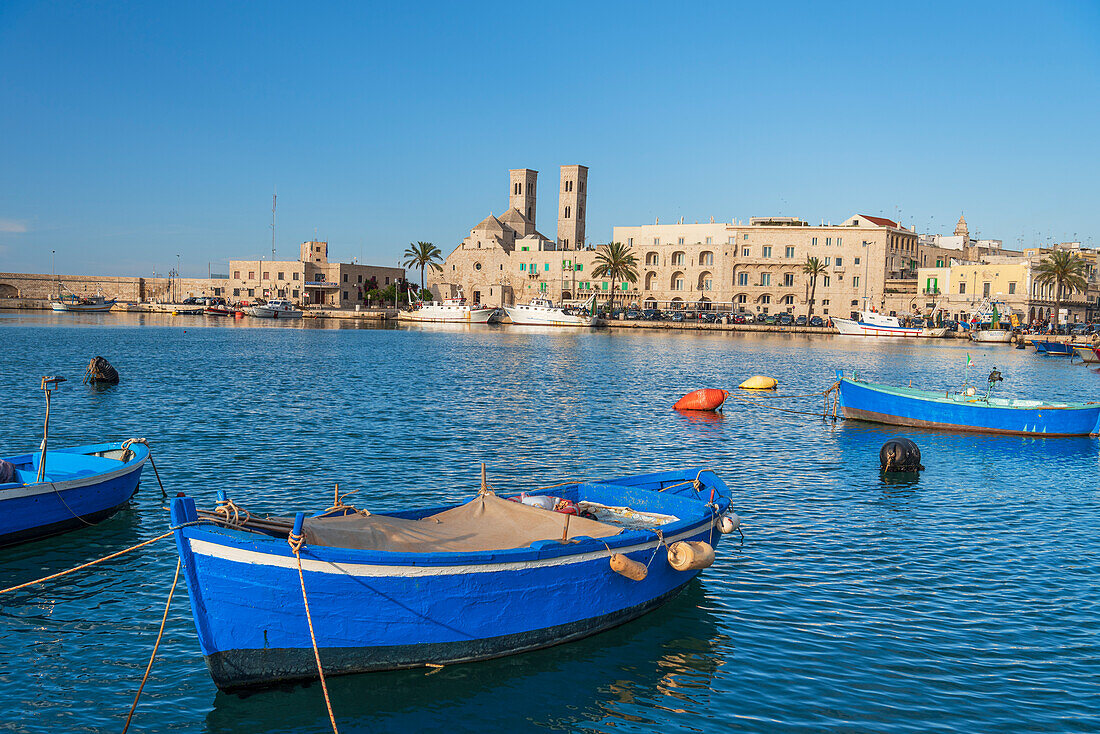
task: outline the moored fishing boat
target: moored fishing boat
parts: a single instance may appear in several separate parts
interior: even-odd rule
[[[1078,344],[1073,345],[1074,355],[1086,364],[1093,364],[1100,363],[1100,350],[1096,346],[1085,344]]]
[[[226,299],[219,297],[205,299],[207,300],[203,313],[207,315],[224,316],[229,316],[233,313]]]
[[[258,304],[249,308],[246,313],[257,318],[285,319],[302,318],[303,312],[294,306],[292,302],[286,299],[273,299],[264,304]]]
[[[318,677],[303,593],[307,599],[321,665],[326,675],[458,663],[508,655],[578,639],[634,619],[668,601],[713,560],[713,547],[737,525],[726,513],[730,502],[726,485],[710,471],[694,469],[563,485],[507,500],[484,489],[465,504],[379,514],[364,513],[337,501],[334,508],[310,517],[253,519],[223,499],[220,524],[196,525],[205,516],[188,497],[172,500],[172,521],[202,651],[217,687],[227,689]]]
[[[1053,356],[1072,356],[1074,352],[1073,344],[1050,340],[1033,340],[1032,342],[1038,354],[1047,354]]]
[[[589,327],[596,325],[598,319],[590,313],[589,308],[594,301],[594,295],[581,306],[569,308],[555,305],[550,299],[540,298],[534,298],[527,304],[519,304],[503,307],[506,313],[513,324],[526,325],[574,326]]]
[[[450,323],[488,323],[496,313],[497,309],[476,304],[470,305],[463,296],[444,300],[440,302],[425,302],[418,303],[408,310],[398,311],[398,319],[404,321]]]
[[[1004,329],[984,329],[974,328],[969,331],[970,340],[982,343],[1009,343],[1012,338],[1012,331]]]
[[[885,315],[874,311],[861,311],[858,320],[833,317],[832,321],[841,335],[893,338],[919,338],[923,336],[934,336],[930,333],[926,335],[923,328],[918,326],[912,327],[903,326],[898,317]],[[940,337],[947,332],[944,330]]]
[[[64,312],[108,312],[116,304],[116,300],[108,300],[100,292],[90,296],[82,296],[69,291],[59,284],[58,296],[51,300],[51,307],[53,311]]]
[[[127,502],[137,490],[142,468],[150,453],[143,439],[51,450],[47,448],[51,392],[64,378],[44,377],[41,386],[46,395],[46,416],[43,440],[39,451],[0,459],[0,546],[17,544],[97,523],[111,516]]]
[[[845,418],[895,425],[992,433],[1056,436],[1084,436],[1100,434],[1100,402],[1078,403],[991,397],[988,389],[984,395],[972,387],[959,392],[935,391],[865,382],[838,374],[839,403]],[[994,370],[989,385],[1000,378],[1000,374]]]

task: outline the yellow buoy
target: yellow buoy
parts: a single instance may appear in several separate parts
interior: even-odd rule
[[[173,316],[177,316],[179,315],[177,311],[173,311],[172,314]]]
[[[769,377],[760,375],[756,375],[749,378],[740,384],[738,388],[753,390],[771,390],[777,388],[778,382],[776,379]]]

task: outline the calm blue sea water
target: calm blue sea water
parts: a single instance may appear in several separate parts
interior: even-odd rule
[[[42,414],[39,376],[56,372],[72,379],[54,401],[53,446],[147,436],[169,492],[187,491],[209,507],[219,487],[253,510],[283,513],[327,506],[335,481],[361,506],[379,509],[469,497],[483,460],[497,488],[518,490],[566,479],[700,465],[715,468],[732,487],[747,540],[722,547],[717,564],[665,609],[598,637],[518,657],[444,668],[331,679],[334,712],[343,732],[485,731],[1095,731],[1100,729],[1100,503],[1097,440],[969,436],[913,431],[928,470],[915,482],[887,484],[878,476],[878,448],[894,431],[881,426],[838,423],[736,403],[714,421],[683,417],[669,408],[681,394],[698,387],[732,387],[752,373],[773,374],[789,395],[829,386],[835,367],[858,368],[863,376],[940,387],[958,385],[968,351],[979,378],[996,365],[1006,376],[1003,392],[1045,398],[1100,399],[1100,374],[1092,369],[1003,347],[956,343],[886,344],[826,337],[603,331],[591,333],[506,328],[331,329],[314,322],[257,326],[198,317],[0,315],[2,456],[36,448]],[[0,600],[0,732],[120,731],[153,644],[175,563],[173,545],[166,540],[112,563]],[[229,732],[324,732],[329,727],[318,684],[237,696],[217,693],[200,656],[186,595],[181,587],[134,725],[140,731]],[[97,527],[0,552],[0,587],[84,563],[165,531],[169,520],[150,470],[132,507]],[[105,355],[124,376],[120,386],[95,391],[78,382],[85,364],[95,354]],[[796,410],[819,411],[821,398],[783,402]]]

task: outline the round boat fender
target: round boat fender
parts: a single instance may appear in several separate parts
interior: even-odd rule
[[[703,541],[680,541],[672,544],[668,547],[668,560],[670,565],[674,570],[681,571],[698,570],[706,568],[713,564],[715,557],[714,549],[710,544]]]
[[[723,534],[729,534],[740,528],[740,518],[734,513],[730,512],[719,519],[718,524],[719,531]]]

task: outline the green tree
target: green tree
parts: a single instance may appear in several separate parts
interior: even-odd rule
[[[634,283],[638,280],[637,259],[629,247],[619,242],[612,242],[605,245],[601,245],[596,256],[596,266],[592,272],[593,278],[606,278],[611,281],[609,291],[608,312],[610,316],[615,295],[615,285],[620,282]]]
[[[410,245],[403,254],[405,258],[403,265],[408,268],[419,268],[421,272],[421,290],[425,289],[425,273],[427,268],[431,268],[437,272],[442,272],[442,266],[437,262],[442,260],[442,252],[430,242],[419,241]]]
[[[812,318],[817,279],[818,277],[826,272],[826,267],[819,258],[807,256],[806,262],[802,264],[802,272],[809,277],[810,290],[809,294],[807,320]]]
[[[1036,269],[1035,282],[1043,284],[1054,284],[1054,324],[1058,325],[1060,306],[1064,287],[1083,292],[1087,291],[1087,282],[1085,274],[1086,264],[1084,260],[1071,252],[1063,250],[1055,250],[1040,262]]]

